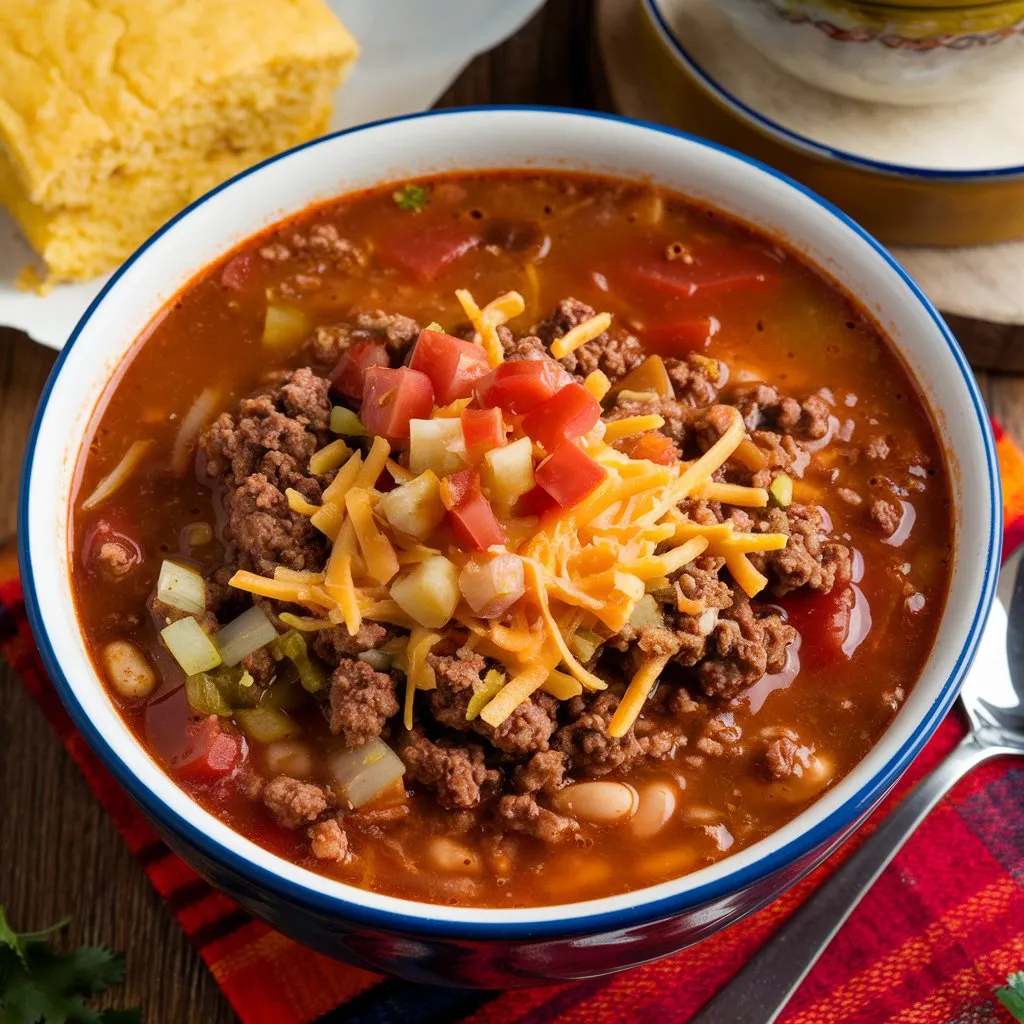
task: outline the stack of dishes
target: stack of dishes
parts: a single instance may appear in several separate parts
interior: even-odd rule
[[[851,0],[727,0],[638,0],[644,60],[651,86],[669,119],[680,127],[750,153],[787,172],[837,203],[890,245],[957,246],[986,244],[1024,237],[1024,4],[1018,0],[981,4],[973,0],[903,0],[885,5]]]

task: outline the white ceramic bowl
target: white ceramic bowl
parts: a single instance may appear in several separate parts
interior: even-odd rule
[[[990,428],[974,380],[954,339],[927,300],[880,246],[843,215],[789,180],[741,156],[663,128],[599,115],[528,108],[492,108],[442,112],[380,123],[325,138],[266,162],[201,199],[166,226],[121,268],[83,318],[65,348],[43,395],[28,449],[22,488],[19,532],[26,603],[39,645],[59,692],[86,739],[178,852],[248,908],[321,950],[413,977],[493,987],[596,974],[635,964],[681,948],[759,907],[807,871],[875,805],[921,748],[953,701],[977,646],[994,587],[1000,546],[998,480]],[[471,909],[422,904],[367,892],[326,878],[266,852],[199,807],[160,770],[122,721],[97,678],[78,627],[69,582],[69,500],[81,441],[102,392],[145,325],[201,269],[251,234],[318,201],[376,184],[450,169],[579,169],[648,180],[712,204],[787,242],[845,285],[891,335],[935,412],[951,466],[958,535],[950,594],[937,643],[922,677],[885,735],[856,769],[790,823],[757,844],[698,872],[644,890],[583,903],[528,909]]]

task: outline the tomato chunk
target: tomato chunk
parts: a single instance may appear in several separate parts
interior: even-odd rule
[[[679,460],[681,456],[678,448],[671,439],[659,431],[650,431],[641,435],[628,452],[630,458],[646,460],[662,465],[670,465]]]
[[[474,390],[480,405],[485,408],[497,406],[513,415],[525,414],[554,395],[557,391],[574,380],[556,360],[545,358],[504,362],[489,374],[478,381]]]
[[[456,534],[467,547],[480,550],[505,542],[506,534],[481,489],[479,471],[473,467],[447,476],[441,481],[441,498],[448,512],[448,517]]]
[[[668,260],[661,255],[624,262],[610,275],[627,287],[645,293],[651,298],[676,299],[692,298],[700,294],[719,295],[742,289],[761,288],[775,283],[778,278],[777,270],[778,258],[763,249],[748,248],[743,250],[726,250],[698,253],[690,263],[682,259]]]
[[[488,374],[490,370],[484,350],[480,345],[459,339],[440,332],[424,329],[420,333],[409,364],[410,368],[426,374],[433,384],[435,400],[439,405],[446,405],[460,398],[468,397],[472,392],[474,382]]]
[[[522,425],[524,432],[550,452],[566,441],[570,441],[592,429],[600,417],[601,408],[596,398],[581,384],[574,382],[563,387],[550,398],[539,405],[524,418]]]
[[[365,371],[360,418],[369,432],[396,441],[407,440],[410,434],[409,420],[430,418],[434,402],[433,389],[430,379],[424,374],[406,367],[395,368],[371,367]]]
[[[532,489],[522,495],[516,504],[514,511],[516,516],[541,516],[553,508],[558,507],[558,502],[542,487],[536,484]]]
[[[827,594],[813,592],[788,594],[778,602],[786,611],[790,622],[801,635],[800,661],[809,666],[830,665],[842,660],[848,660],[849,655],[844,649],[850,633],[851,619],[855,604],[855,594],[852,586],[848,585],[835,588]]]
[[[682,351],[698,351],[708,348],[712,340],[720,329],[720,322],[716,317],[706,316],[666,323],[650,325],[639,332],[647,344],[669,355]]]
[[[570,507],[578,503],[599,485],[608,473],[604,468],[572,442],[564,442],[546,459],[539,465],[535,472],[536,483],[548,493],[561,507]]]
[[[361,399],[363,392],[365,371],[371,367],[388,367],[390,362],[385,345],[380,342],[368,340],[356,343],[344,352],[331,375],[332,385],[342,395],[357,400]]]
[[[211,783],[231,773],[243,759],[243,740],[238,734],[226,731],[220,719],[214,715],[188,726],[189,744],[185,751],[172,760],[172,768],[179,779],[197,783]]]
[[[506,443],[505,429],[501,412],[497,407],[483,410],[468,408],[461,413],[461,421],[467,453],[471,459],[479,459],[487,452]]]
[[[436,278],[443,268],[456,261],[482,241],[480,233],[470,225],[451,221],[428,220],[424,217],[409,217],[409,223],[377,240],[376,254],[381,261],[400,269],[419,282],[428,282]]]

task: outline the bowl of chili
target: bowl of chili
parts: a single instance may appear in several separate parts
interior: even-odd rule
[[[907,275],[865,231],[804,188],[750,159],[662,127],[576,111],[513,108],[436,112],[343,131],[268,161],[212,192],[165,226],[120,269],[77,326],[46,387],[28,445],[20,504],[20,553],[30,622],[60,695],[85,738],[175,851],[247,909],[316,949],[412,979],[495,988],[591,976],[670,954],[730,924],[792,885],[850,833],[899,777],[950,707],[978,645],[998,570],[1000,502],[991,433],[973,377],[950,331]]]

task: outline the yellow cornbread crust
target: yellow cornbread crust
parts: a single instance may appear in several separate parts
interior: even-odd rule
[[[6,0],[0,26],[0,197],[46,263],[52,280],[90,277],[113,266],[178,209],[229,176],[274,153],[322,133],[328,123],[331,94],[358,54],[357,43],[320,0],[39,0]]]

